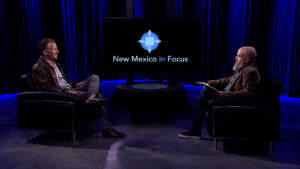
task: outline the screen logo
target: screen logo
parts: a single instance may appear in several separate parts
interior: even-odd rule
[[[158,37],[155,33],[151,32],[150,28],[149,31],[143,34],[141,38],[138,42],[141,43],[142,48],[149,52],[150,53],[157,48],[160,42],[161,42]]]

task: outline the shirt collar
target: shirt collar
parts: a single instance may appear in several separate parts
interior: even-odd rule
[[[51,61],[48,60],[42,56],[40,57],[45,61],[52,67],[52,66],[51,63],[52,65]],[[53,64],[56,65],[55,61],[54,60]]]

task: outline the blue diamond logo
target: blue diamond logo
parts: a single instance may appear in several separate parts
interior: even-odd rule
[[[151,32],[151,30],[149,30],[149,31],[143,34],[141,38],[138,42],[141,43],[142,48],[149,52],[150,53],[157,48],[159,43],[161,42],[158,37],[155,33]]]

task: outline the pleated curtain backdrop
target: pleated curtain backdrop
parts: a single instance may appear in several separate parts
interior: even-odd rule
[[[300,5],[299,0],[268,0],[264,1],[258,0],[196,0],[192,1],[174,0],[78,0],[53,0],[49,1],[29,0],[19,0],[13,2],[8,0],[0,2],[0,36],[0,62],[0,78],[1,82],[0,93],[17,92],[19,88],[19,78],[23,73],[31,71],[31,67],[37,61],[39,54],[36,49],[37,45],[41,38],[46,37],[54,38],[57,42],[60,53],[58,61],[62,64],[68,76],[74,80],[81,80],[93,73],[102,74],[102,67],[101,38],[102,40],[101,17],[161,17],[184,18],[195,17],[199,18],[201,27],[200,32],[201,44],[199,48],[199,70],[192,75],[194,79],[204,81],[218,78],[232,74],[232,67],[238,48],[244,45],[251,45],[256,47],[258,53],[257,64],[263,78],[271,77],[282,81],[284,92],[294,95],[300,95],[300,58],[300,50],[299,46],[300,36]]]

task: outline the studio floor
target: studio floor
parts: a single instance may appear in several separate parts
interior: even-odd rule
[[[108,115],[114,128],[126,133],[128,137],[120,139],[101,138],[101,127],[96,122],[96,131],[92,131],[92,125],[88,126],[80,131],[77,135],[77,142],[73,145],[71,135],[67,133],[57,133],[32,130],[29,132],[30,138],[30,142],[25,142],[25,131],[17,129],[16,120],[16,98],[17,94],[2,96],[0,105],[1,111],[0,136],[0,169],[97,169],[156,169],[160,168],[165,169],[173,169],[177,168],[182,169],[207,169],[205,168],[236,169],[300,169],[300,123],[297,121],[299,117],[292,110],[300,110],[296,107],[292,108],[291,105],[296,105],[295,100],[288,100],[281,98],[283,108],[289,108],[288,114],[285,109],[282,114],[281,133],[281,139],[273,144],[273,155],[267,154],[266,145],[262,143],[244,142],[234,143],[218,142],[218,147],[217,151],[213,152],[213,140],[209,137],[203,128],[204,138],[199,140],[184,139],[178,138],[178,133],[189,128],[192,119],[191,112],[194,100],[200,88],[185,86],[186,91],[191,105],[190,109],[178,110],[173,114],[172,119],[165,120],[161,117],[161,112],[141,112],[141,117],[138,122],[134,122],[129,112],[125,110],[110,110],[107,106]],[[106,85],[111,85],[112,81],[110,84],[102,84],[103,94],[108,99],[114,88],[106,88]]]
[[[64,133],[54,133],[39,131],[30,131],[31,140],[27,143],[25,141],[25,132],[17,129],[15,125],[0,125],[0,131],[1,135],[0,142],[0,168],[3,169],[86,169],[147,169],[168,168],[172,169],[177,168],[186,169],[199,168],[242,169],[300,169],[300,142],[299,138],[287,138],[273,144],[273,155],[268,155],[265,150],[252,145],[236,148],[225,148],[222,142],[218,142],[218,148],[216,152],[213,151],[213,141],[208,137],[198,140],[180,139],[177,134],[185,127],[180,125],[188,122],[181,121],[163,122],[148,122],[141,124],[124,124],[114,125],[116,129],[126,132],[127,138],[120,139],[102,138],[99,130],[92,132],[92,127],[87,127],[77,134],[78,140],[75,144],[72,144],[71,135]],[[282,128],[282,132],[292,132],[297,133],[300,137],[300,128],[296,129]]]

